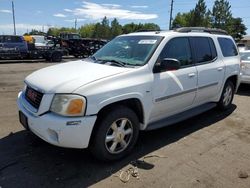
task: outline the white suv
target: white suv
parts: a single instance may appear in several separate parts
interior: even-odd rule
[[[135,144],[140,130],[151,130],[172,124],[183,120],[217,106],[224,110],[230,107],[235,93],[240,82],[240,58],[233,39],[222,30],[199,28],[181,28],[173,31],[160,32],[140,32],[119,36],[106,45],[91,57],[83,60],[48,67],[35,72],[25,79],[25,86],[18,96],[18,102],[20,121],[25,127],[44,140],[54,145],[72,148],[89,148],[96,157],[103,160],[114,160],[122,157],[129,153]]]

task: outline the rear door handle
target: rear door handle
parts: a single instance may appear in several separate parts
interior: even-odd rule
[[[190,77],[194,77],[195,75],[195,73],[191,73],[187,75]]]
[[[216,70],[221,71],[224,69],[221,67]]]

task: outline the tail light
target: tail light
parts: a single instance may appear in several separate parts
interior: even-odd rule
[[[240,67],[242,71],[245,67],[245,63],[242,62],[242,59],[240,62]]]

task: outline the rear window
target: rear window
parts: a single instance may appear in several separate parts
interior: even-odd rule
[[[219,37],[218,40],[220,46],[222,51],[223,56],[226,57],[237,56],[238,54],[237,48],[236,47],[234,43],[231,39],[227,38],[225,38]]]
[[[214,43],[212,39],[207,37],[192,37],[191,39],[193,48],[194,48],[195,53],[196,57],[196,62],[198,63],[209,62],[214,60],[217,56],[217,54]]]

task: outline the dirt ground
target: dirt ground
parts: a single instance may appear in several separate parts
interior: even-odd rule
[[[178,188],[194,187],[203,188],[221,187],[230,188],[250,188],[250,171],[250,121],[250,86],[246,85],[241,86],[238,93],[235,96],[232,108],[226,112],[222,112],[215,109],[209,111],[198,116],[174,125],[155,131],[141,133],[135,149],[128,157],[118,162],[104,163],[96,160],[89,154],[88,150],[67,149],[56,147],[46,143],[27,131],[24,131],[18,120],[18,114],[16,104],[16,99],[18,91],[22,89],[24,79],[29,73],[52,64],[51,63],[24,63],[0,64],[0,185],[1,188],[16,187],[89,187],[131,187],[155,187]],[[127,183],[123,183],[118,176],[122,173],[123,180],[127,174],[128,169],[138,170],[138,178],[131,175]]]

